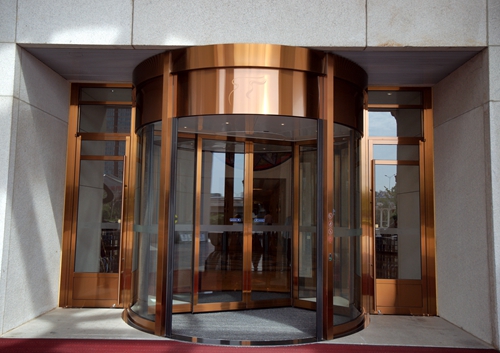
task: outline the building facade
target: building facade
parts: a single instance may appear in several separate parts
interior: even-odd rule
[[[147,58],[180,48],[233,43],[259,43],[308,48],[322,53],[348,58],[367,73],[369,90],[387,92],[425,89],[432,104],[420,108],[431,111],[432,127],[424,139],[430,136],[434,161],[432,171],[434,195],[431,210],[434,252],[428,256],[436,269],[427,281],[435,286],[435,313],[485,341],[499,347],[500,290],[497,272],[500,268],[499,221],[500,194],[497,177],[500,171],[499,139],[500,97],[500,0],[424,0],[417,3],[407,0],[316,1],[312,3],[299,0],[279,3],[269,1],[241,2],[122,1],[114,0],[85,2],[54,1],[0,0],[0,60],[1,160],[0,179],[0,310],[2,314],[0,332],[6,332],[60,305],[65,263],[65,201],[68,197],[67,166],[71,126],[75,108],[72,85],[94,83],[132,86],[134,69]],[[367,304],[364,309],[374,315],[376,305]],[[379,226],[389,226],[390,219],[381,217]],[[393,174],[386,175],[390,184]]]

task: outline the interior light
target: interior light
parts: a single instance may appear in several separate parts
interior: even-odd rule
[[[387,95],[390,96],[392,95],[392,92],[388,92]]]
[[[229,125],[229,122],[224,123],[227,125]]]

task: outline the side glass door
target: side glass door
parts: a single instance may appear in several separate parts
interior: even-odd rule
[[[418,145],[398,146],[408,150],[414,149],[416,160],[373,160],[373,193],[375,242],[376,284],[376,310],[381,313],[388,314],[414,314],[421,313],[424,305],[422,276],[421,223],[421,204],[420,169],[418,159]],[[394,145],[387,145],[383,148],[398,148]]]
[[[108,141],[82,140],[80,151],[80,160],[77,166],[77,179],[78,191],[76,231],[74,241],[74,267],[72,279],[72,306],[107,307],[120,305],[119,293],[120,271],[120,260],[122,231],[124,184],[125,157],[126,141]]]
[[[131,128],[134,118],[134,109],[132,105],[132,88],[128,85],[72,84],[71,103],[68,130],[68,143],[65,206],[62,246],[60,307],[119,307],[130,300],[130,245],[131,196],[129,185],[132,169],[128,158],[131,152]]]

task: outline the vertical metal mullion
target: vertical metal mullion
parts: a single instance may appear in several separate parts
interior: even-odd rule
[[[292,224],[291,239],[289,243],[292,248],[287,250],[290,251],[291,257],[291,268],[292,298],[292,306],[294,301],[299,299],[299,265],[298,261],[299,257],[299,246],[300,206],[301,202],[300,197],[300,187],[301,183],[300,176],[300,145],[295,143],[293,146],[293,179],[292,202],[293,211],[292,216]]]
[[[167,336],[172,336],[172,330],[173,298],[173,282],[174,262],[175,218],[174,213],[175,215],[176,195],[175,189],[177,170],[177,143],[178,119],[172,119],[172,129],[171,144],[172,148],[170,164],[171,164],[170,190],[169,205],[169,213],[163,216],[168,216],[168,235],[167,239],[168,243],[167,248],[166,274],[165,303],[165,330]]]
[[[244,163],[245,169],[244,176],[245,180],[244,185],[244,210],[243,214],[244,218],[243,233],[243,244],[244,248],[243,259],[243,288],[242,299],[247,304],[251,301],[252,267],[252,225],[253,220],[252,216],[253,196],[253,164],[254,160],[253,156],[254,150],[253,142],[245,141],[245,159]]]
[[[201,190],[202,168],[202,138],[197,135],[196,141],[195,176],[195,209],[193,246],[193,257],[192,261],[193,267],[192,301],[192,310],[194,313],[194,306],[198,304],[199,280],[199,255],[200,241],[199,243],[201,228],[200,224],[201,212]]]
[[[316,337],[319,342],[323,337],[323,318],[324,312],[323,285],[324,287],[323,278],[323,230],[322,226],[323,214],[323,167],[323,120],[318,120],[317,158],[317,159],[317,201],[316,206],[317,212],[316,216],[317,218],[316,223],[317,225],[316,240],[317,247],[316,252],[316,269],[317,267],[316,276]]]

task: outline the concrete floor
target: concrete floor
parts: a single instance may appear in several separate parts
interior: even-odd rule
[[[434,317],[371,315],[369,326],[357,333],[322,343],[327,344],[408,345],[413,346],[491,349],[492,347],[441,318]],[[57,308],[23,325],[4,334],[1,338],[47,338],[102,339],[162,340],[167,339],[142,332],[127,325],[121,318],[122,309],[69,309]]]

